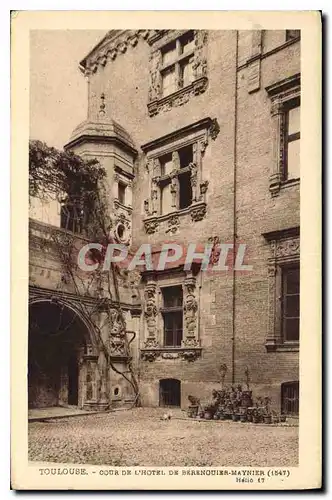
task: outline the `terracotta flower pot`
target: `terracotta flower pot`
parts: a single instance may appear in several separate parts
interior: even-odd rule
[[[239,421],[240,417],[238,414],[233,414],[232,416],[232,420],[235,421]]]
[[[246,422],[247,420],[247,416],[246,414],[242,414],[241,416],[240,414],[240,421],[242,422]]]
[[[194,406],[189,406],[187,412],[188,417],[191,418],[195,418],[197,416],[198,412],[198,406],[192,405]]]
[[[213,419],[212,418],[212,413],[209,411],[205,411],[204,414],[204,419],[209,420]]]
[[[271,424],[272,422],[272,416],[270,415],[265,415],[263,419],[265,424]]]

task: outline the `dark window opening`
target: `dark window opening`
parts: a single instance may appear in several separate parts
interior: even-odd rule
[[[180,38],[180,52],[181,54],[189,52],[192,52],[194,49],[194,32],[191,30],[186,33],[181,37]]]
[[[183,333],[183,312],[182,308],[183,302],[183,292],[181,286],[177,286],[173,287],[168,287],[163,289],[163,306],[162,311],[164,323],[164,345],[167,346],[180,347],[181,345]]]
[[[126,185],[123,183],[119,182],[118,185],[118,199],[120,203],[125,204],[125,197]]]
[[[301,30],[286,30],[286,41],[294,39],[299,38],[301,33]]]
[[[189,164],[193,162],[193,146],[191,145],[187,146],[182,148],[178,151],[180,163],[180,168],[184,168],[188,166]]]
[[[289,415],[299,415],[299,381],[292,381],[294,382],[289,382],[281,384],[281,410],[282,414]]]
[[[81,207],[74,203],[68,202],[61,206],[60,219],[60,227],[69,231],[76,233],[82,233],[83,229],[83,222],[84,212]]]
[[[167,308],[178,307],[182,307],[183,301],[183,291],[181,286],[174,286],[172,287],[167,287],[163,288],[162,292],[163,296],[163,305],[165,309]]]
[[[191,182],[190,180],[191,176],[190,172],[186,172],[180,175],[179,176],[179,208],[182,209],[187,207],[191,205],[192,203],[192,191]]]
[[[286,342],[299,342],[299,327],[300,305],[300,274],[299,265],[292,267],[285,267],[282,272],[282,298],[283,340]]]
[[[163,407],[172,406],[181,407],[181,384],[180,380],[174,379],[164,379],[159,381],[160,394],[160,398],[159,405]]]

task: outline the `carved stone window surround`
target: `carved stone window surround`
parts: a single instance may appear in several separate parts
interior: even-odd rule
[[[265,345],[268,352],[281,351],[299,351],[299,342],[284,342],[282,336],[281,296],[282,292],[282,271],[284,267],[291,265],[300,263],[300,233],[299,226],[282,231],[276,231],[262,234],[270,246],[270,256],[268,260],[268,331]]]
[[[167,35],[154,44],[150,39],[151,48],[150,63],[150,78],[148,108],[148,112],[151,117],[161,112],[170,110],[174,107],[183,105],[193,96],[205,92],[208,84],[207,71],[207,39],[208,35],[206,30],[185,30],[178,31],[170,30]],[[162,49],[172,42],[176,41],[178,46],[178,42],[181,36],[190,31],[193,31],[194,37],[194,46],[191,52],[181,54],[179,50],[177,55],[170,63],[163,64]],[[173,66],[175,66],[175,84],[177,88],[173,92],[168,95],[164,96],[162,92],[162,74],[164,70]],[[179,67],[180,63],[189,57],[192,57],[193,80],[187,85],[183,87],[183,82],[179,73]]]
[[[271,100],[271,114],[273,118],[274,131],[273,148],[273,158],[272,169],[269,181],[269,189],[272,196],[278,195],[281,189],[290,185],[298,185],[301,179],[285,179],[286,166],[285,161],[285,151],[286,143],[285,139],[286,121],[285,117],[290,103],[296,101],[300,105],[300,73],[278,82],[265,88]]]
[[[185,273],[181,270],[175,278],[173,272],[167,280],[158,281],[158,273],[153,276],[148,276],[145,291],[146,296],[145,313],[145,339],[141,349],[141,359],[147,361],[154,361],[158,358],[167,359],[183,359],[189,361],[193,361],[201,356],[202,349],[200,343],[198,328],[199,307],[198,292],[198,286],[196,282],[196,277],[190,272]],[[163,310],[163,304],[162,289],[181,285],[183,289],[183,338],[181,347],[176,346],[167,346],[163,345],[164,339],[162,310]]]
[[[179,217],[189,214],[192,221],[200,220],[206,216],[206,195],[208,187],[208,181],[203,179],[203,157],[210,140],[216,140],[220,129],[217,120],[209,117],[143,145],[142,149],[146,156],[146,168],[149,176],[150,194],[149,198],[144,201],[144,211],[147,217],[143,220],[147,234],[153,234],[164,221],[170,221],[170,226],[174,226],[174,216],[178,217],[175,226],[179,224]],[[192,189],[192,204],[184,208],[179,208],[179,191],[175,185],[175,193],[174,210],[163,214],[160,213],[161,185],[165,181],[176,183],[178,176],[186,173],[190,172],[190,181]],[[186,146],[192,146],[192,162],[181,168],[179,153]],[[163,175],[160,159],[168,154],[172,154],[173,171]]]

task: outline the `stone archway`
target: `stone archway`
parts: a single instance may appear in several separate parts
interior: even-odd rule
[[[29,338],[28,361],[28,396],[29,408],[72,405],[82,407],[86,398],[85,382],[84,361],[91,348],[91,333],[84,319],[70,306],[58,300],[37,300],[30,303],[29,308]]]

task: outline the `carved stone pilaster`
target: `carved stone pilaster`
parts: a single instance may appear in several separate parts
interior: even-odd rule
[[[271,100],[271,113],[273,124],[274,137],[273,138],[273,155],[272,168],[270,177],[269,188],[272,196],[278,195],[283,183],[286,179],[285,150],[285,129],[286,125],[285,118],[285,113],[287,109],[287,103],[291,100],[295,99],[300,101],[300,74],[296,74],[281,81],[275,83],[265,88]]]
[[[285,125],[284,120],[283,107],[280,101],[277,99],[272,102],[271,113],[273,120],[274,139],[273,144],[273,153],[272,172],[270,176],[269,183],[269,187],[272,197],[278,194],[280,190],[281,184],[283,180],[284,164],[284,139],[285,131],[284,127]]]
[[[184,306],[183,305],[184,325],[184,338],[182,342],[182,347],[199,347],[198,332],[198,303],[196,285],[196,279],[190,272],[184,280],[183,288]]]
[[[202,77],[206,77],[207,73],[207,42],[208,34],[207,30],[196,30],[194,36],[195,34],[195,49],[194,58],[192,66],[194,76],[195,80]]]
[[[175,177],[173,177],[171,181],[170,189],[171,197],[172,201],[171,206],[176,209],[177,207],[177,195],[179,188],[178,183],[178,179]]]
[[[150,68],[150,74],[149,97],[149,101],[150,103],[161,98],[162,87],[161,72],[160,72],[162,65],[162,53],[160,50],[156,50],[151,52],[149,60]]]
[[[152,214],[154,215],[158,214],[159,210],[159,202],[160,204],[159,195],[158,178],[154,178],[151,182],[151,198]]]
[[[107,320],[109,332],[109,350],[112,357],[120,356],[121,357],[126,356],[126,346],[125,342],[126,332],[126,327],[123,316],[118,309],[109,309],[108,314]]]
[[[150,282],[146,285],[145,292],[145,307],[144,316],[146,324],[146,327],[148,335],[148,340],[151,342],[155,338],[157,331],[157,323],[156,319],[158,311],[157,312],[156,297],[156,283]]]
[[[189,164],[191,175],[190,179],[192,191],[192,198],[194,202],[197,201],[199,201],[199,197],[197,189],[198,181],[198,168],[196,163],[193,162]]]

